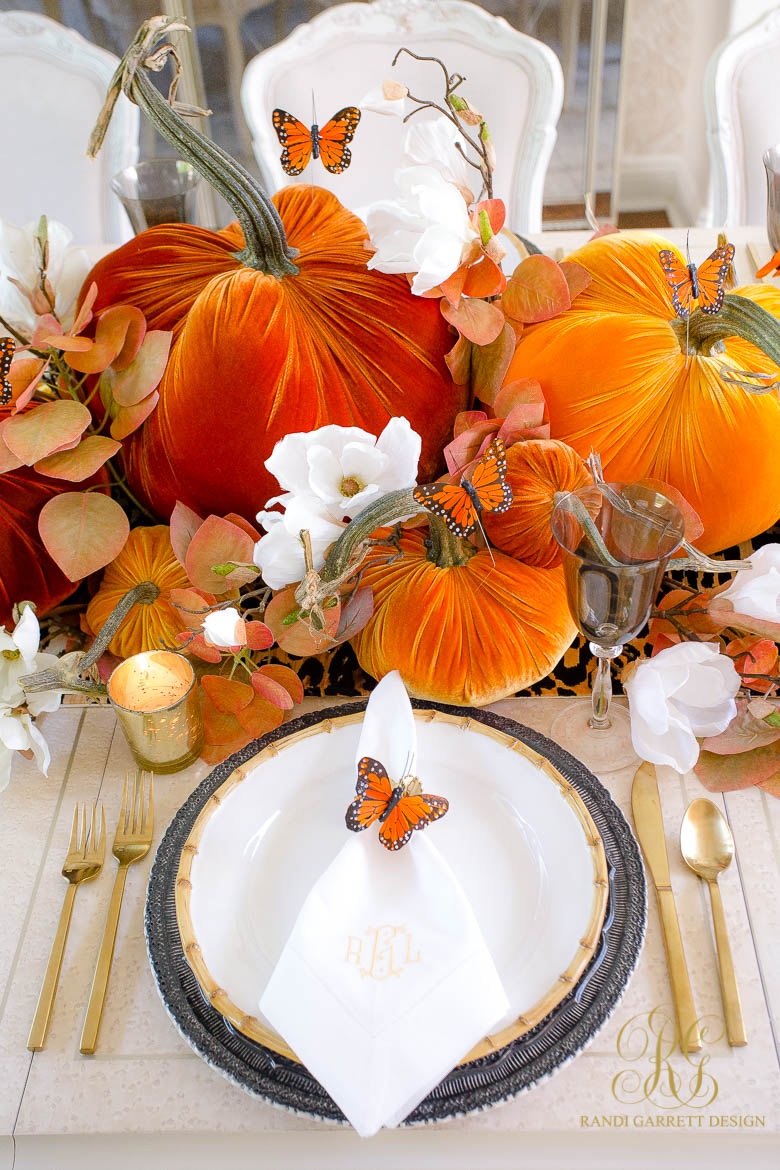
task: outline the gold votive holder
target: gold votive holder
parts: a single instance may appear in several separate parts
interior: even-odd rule
[[[204,740],[202,718],[194,671],[188,658],[170,651],[154,650],[137,654],[123,661],[112,673],[107,683],[108,695],[136,762],[140,768],[159,773],[173,773],[183,769],[196,760],[202,749]]]

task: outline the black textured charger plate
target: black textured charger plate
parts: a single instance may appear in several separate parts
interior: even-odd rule
[[[434,1122],[485,1109],[508,1099],[538,1083],[573,1058],[590,1042],[617,1006],[639,957],[646,923],[646,884],[638,847],[627,822],[603,785],[575,758],[541,734],[510,719],[472,708],[456,708],[432,702],[411,700],[416,709],[434,709],[481,722],[518,739],[549,760],[577,790],[602,837],[609,870],[609,901],[596,954],[571,993],[539,1024],[498,1051],[453,1069],[404,1121],[406,1125]],[[175,911],[174,891],[181,850],[203,805],[237,765],[247,762],[268,744],[319,722],[365,709],[366,701],[313,712],[280,727],[223,762],[206,777],[174,817],[159,846],[149,880],[145,918],[146,938],[151,965],[163,1003],[178,1030],[204,1060],[239,1086],[273,1104],[328,1122],[347,1123],[339,1108],[304,1067],[241,1035],[206,1001],[182,951]]]

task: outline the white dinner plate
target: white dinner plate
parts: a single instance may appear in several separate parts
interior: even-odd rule
[[[543,1019],[571,990],[591,958],[599,938],[608,895],[607,870],[602,841],[580,796],[548,760],[511,736],[479,722],[437,711],[416,710],[419,774],[426,790],[449,798],[448,816],[426,829],[468,895],[512,1007],[496,1031],[463,1059],[472,1059],[501,1047]],[[355,755],[363,717],[361,713],[324,721],[277,741],[234,770],[204,806],[182,850],[176,885],[176,913],[184,952],[206,997],[239,1031],[282,1054],[294,1055],[258,1012],[259,1001],[308,892],[348,839],[343,816],[355,790]]]

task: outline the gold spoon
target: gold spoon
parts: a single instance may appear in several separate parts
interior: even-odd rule
[[[733,838],[725,818],[718,807],[709,800],[701,798],[695,800],[688,806],[681,825],[680,842],[682,855],[688,866],[708,883],[719,963],[719,973],[728,1039],[730,1046],[747,1045],[747,1040],[739,994],[717,876],[730,865],[734,854]]]

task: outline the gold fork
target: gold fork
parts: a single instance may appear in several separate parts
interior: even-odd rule
[[[125,781],[122,803],[112,850],[119,864],[117,870],[102,941],[98,957],[81,1037],[80,1050],[84,1055],[95,1053],[113,956],[120,911],[128,867],[145,856],[150,848],[153,832],[153,804],[152,775],[149,776],[148,791],[145,799],[144,776],[142,772],[133,779],[131,796],[128,802],[129,774]]]
[[[88,832],[87,825],[87,805],[82,805],[76,804],[68,852],[61,872],[69,882],[60,916],[59,922],[40,992],[36,1010],[27,1042],[27,1048],[32,1051],[39,1051],[44,1047],[59,979],[77,886],[83,882],[95,878],[101,870],[105,855],[105,817],[102,804],[100,808],[100,828],[98,833],[96,826],[97,802],[92,806],[91,823]],[[83,828],[79,837],[79,820]]]

